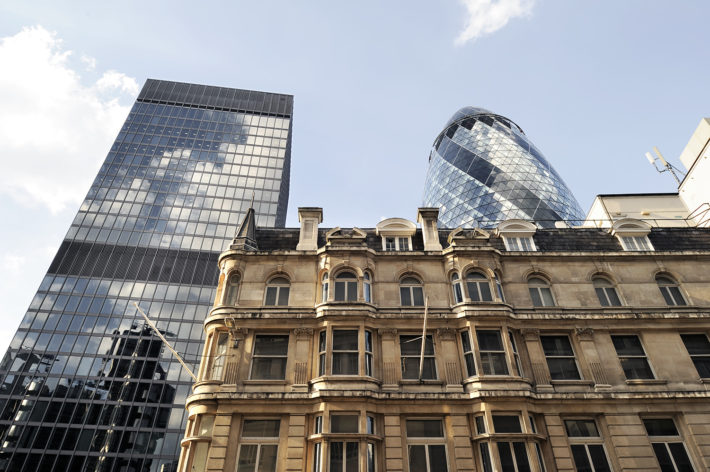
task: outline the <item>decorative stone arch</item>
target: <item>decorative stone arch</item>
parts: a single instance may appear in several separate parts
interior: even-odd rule
[[[330,268],[329,272],[329,276],[332,281],[339,274],[346,271],[350,271],[353,272],[358,280],[362,279],[364,273],[362,269],[356,266],[351,265],[344,263],[338,263]]]
[[[684,281],[679,274],[664,267],[662,269],[660,267],[652,271],[652,275],[651,279],[653,283],[656,283],[656,278],[659,276],[664,276],[673,280],[680,285],[684,283]]]
[[[613,222],[609,231],[614,236],[647,236],[651,230],[651,225],[644,221],[632,218],[623,218]]]
[[[401,218],[389,218],[379,222],[376,226],[376,234],[382,238],[382,249],[386,250],[386,238],[394,238],[397,250],[403,250],[400,246],[399,238],[407,238],[409,247],[408,250],[412,250],[412,237],[416,232],[417,227],[414,222]]]
[[[289,283],[293,283],[294,277],[292,273],[282,268],[280,269],[274,269],[268,272],[266,277],[264,279],[265,284],[274,278],[279,277],[283,277],[288,279]]]
[[[511,219],[503,221],[499,224],[494,233],[499,236],[522,237],[531,237],[537,230],[537,226],[533,223],[520,219]]]
[[[424,278],[416,271],[409,268],[403,268],[396,272],[394,278],[394,283],[400,283],[401,279],[408,275],[419,279],[422,284],[424,284]]]
[[[604,270],[596,269],[596,268],[588,272],[586,276],[586,281],[591,282],[596,278],[602,278],[607,279],[611,283],[618,286],[618,281],[616,277],[609,272]]]
[[[537,277],[544,279],[548,284],[552,285],[553,281],[552,277],[545,271],[538,268],[530,268],[523,273],[522,277],[523,283],[527,283],[530,278]]]
[[[460,276],[465,279],[466,275],[470,272],[478,272],[480,273],[490,280],[494,279],[495,273],[491,268],[478,264],[470,263],[464,266],[460,271]]]

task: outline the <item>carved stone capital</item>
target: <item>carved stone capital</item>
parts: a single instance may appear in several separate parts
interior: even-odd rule
[[[397,329],[391,328],[382,328],[378,329],[378,334],[384,339],[394,339],[397,335]]]
[[[591,328],[585,327],[587,328],[577,328],[575,329],[575,333],[577,337],[580,341],[589,341],[593,340],[594,330]]]
[[[297,340],[305,340],[310,339],[313,335],[314,330],[311,328],[294,328],[293,332]]]
[[[520,331],[525,341],[534,341],[538,339],[539,337],[539,329],[533,328],[524,328],[520,330]]]
[[[456,338],[456,330],[455,330],[451,328],[440,328],[438,329],[437,330],[437,336],[442,340],[455,340]]]

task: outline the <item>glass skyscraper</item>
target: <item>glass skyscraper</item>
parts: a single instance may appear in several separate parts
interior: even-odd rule
[[[176,468],[180,440],[185,430],[185,400],[193,381],[137,314],[133,302],[137,302],[196,372],[203,343],[203,321],[213,300],[218,276],[217,255],[227,248],[252,200],[258,226],[284,226],[288,199],[293,96],[154,80],[147,80],[56,255],[0,365],[0,470],[172,471]]]
[[[528,139],[522,129],[509,119],[481,108],[465,107],[456,112],[436,139],[430,154],[423,201],[425,207],[440,207],[439,224],[443,227],[493,227],[503,220],[517,218],[535,222],[542,227],[554,227],[555,221],[565,221],[571,224],[580,224],[584,215],[578,203],[559,175],[542,154]]]

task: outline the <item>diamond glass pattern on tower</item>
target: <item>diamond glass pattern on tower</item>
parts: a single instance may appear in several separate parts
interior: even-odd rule
[[[203,321],[213,300],[218,276],[217,257],[228,246],[252,200],[259,226],[284,226],[288,199],[293,96],[164,81],[147,80],[56,255],[0,365],[0,470],[173,471],[177,465],[179,442],[185,430],[185,401],[193,381],[137,314],[132,302],[136,301],[195,371],[203,344]]]
[[[456,112],[436,139],[430,154],[424,194],[424,207],[440,207],[439,224],[443,227],[491,227],[506,219],[516,218],[535,221],[542,227],[553,227],[555,221],[566,221],[572,224],[579,224],[584,216],[579,204],[561,178],[540,152],[528,139],[520,127],[508,119],[480,108],[466,107]]]

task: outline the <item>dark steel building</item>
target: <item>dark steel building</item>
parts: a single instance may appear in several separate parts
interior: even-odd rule
[[[133,302],[138,302],[195,371],[203,343],[203,320],[214,298],[218,278],[217,257],[230,243],[245,212],[252,204],[260,227],[284,227],[288,202],[293,96],[156,80],[147,80],[56,255],[0,365],[0,470],[172,471],[176,468],[180,439],[185,429],[185,401],[193,381],[137,314]]]
[[[507,118],[481,108],[465,107],[456,112],[436,139],[430,154],[423,201],[424,207],[440,207],[439,224],[443,227],[493,227],[502,221],[515,218],[534,221],[543,227],[554,227],[555,221],[566,221],[572,224],[580,224],[584,215],[578,203],[559,175],[542,154],[529,140],[521,128]]]

